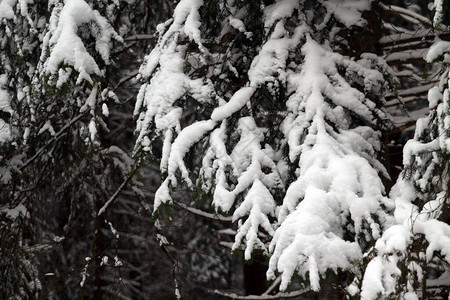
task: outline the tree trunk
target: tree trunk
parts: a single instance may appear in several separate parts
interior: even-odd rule
[[[266,272],[268,268],[266,259],[264,255],[259,252],[255,252],[253,256],[252,261],[245,262],[244,267],[244,287],[246,295],[261,295],[267,289],[266,284]]]

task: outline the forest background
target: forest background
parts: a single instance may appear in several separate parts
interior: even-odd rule
[[[449,203],[450,113],[449,78],[450,50],[450,1],[251,0],[245,1],[182,0],[173,2],[154,0],[0,0],[0,299],[346,299],[448,299],[450,287],[450,222]]]

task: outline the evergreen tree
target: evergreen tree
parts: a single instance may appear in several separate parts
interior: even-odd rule
[[[129,297],[153,296],[166,298],[173,294],[170,277],[172,266],[165,254],[156,236],[164,230],[156,231],[142,199],[150,195],[133,177],[137,169],[126,152],[132,141],[132,108],[134,77],[140,56],[154,37],[140,33],[153,31],[159,21],[168,17],[172,4],[161,1],[96,1],[71,0],[67,1],[0,1],[0,101],[1,135],[0,175],[1,179],[0,200],[0,263],[1,275],[0,298],[92,298],[99,299],[112,296]],[[146,184],[155,185],[155,173],[149,166],[140,170],[145,177]]]
[[[101,227],[105,227],[96,216],[105,198],[130,171],[118,162],[128,159],[126,154],[119,149],[102,147],[99,132],[108,130],[104,120],[109,114],[108,104],[116,97],[105,80],[113,41],[122,41],[107,19],[95,8],[83,0],[63,1],[1,1],[1,57],[0,64],[1,82],[1,102],[3,122],[1,168],[1,251],[2,279],[1,298],[37,298],[47,293],[49,282],[69,282],[73,280],[69,275],[80,271],[79,263],[85,264],[84,257],[94,256],[95,265],[100,266],[99,254]],[[82,242],[77,242],[80,232],[74,235],[74,228],[80,227],[90,228]],[[96,2],[98,9],[113,11],[114,5]],[[75,297],[70,291],[66,289],[65,294]],[[76,287],[82,278],[77,276]]]
[[[449,188],[450,128],[450,110],[449,69],[450,42],[437,39],[428,52],[426,60],[430,63],[438,61],[442,64],[442,72],[438,86],[429,89],[428,98],[430,110],[428,116],[417,121],[414,139],[408,141],[404,148],[403,155],[404,169],[390,196],[395,202],[395,218],[396,224],[388,229],[376,244],[377,256],[372,259],[365,273],[361,295],[363,299],[445,299],[450,292],[447,279],[450,262]],[[443,20],[448,20],[450,10],[444,9],[446,1],[435,1],[434,27],[437,34],[447,33],[449,29]]]
[[[27,109],[32,101],[31,94],[31,83],[39,58],[39,30],[43,30],[42,13],[37,7],[30,5],[25,1],[1,1],[0,6],[0,149],[0,191],[1,195],[0,210],[0,275],[2,279],[0,286],[0,297],[5,299],[20,298],[36,298],[41,287],[36,256],[32,249],[34,242],[33,217],[30,213],[29,199],[26,194],[28,190],[32,190],[32,185],[23,183],[27,180],[23,174],[23,167],[27,160],[25,153],[27,147],[22,142],[28,139],[30,131],[25,129],[23,125],[30,121],[31,111]]]
[[[449,102],[449,21],[447,0],[435,1],[433,23],[428,19],[426,3],[418,1],[284,0],[219,1],[205,0],[0,0],[0,299],[145,298],[160,299],[247,298],[234,293],[259,294],[261,298],[302,297],[307,293],[326,298],[422,298],[442,299],[447,297],[449,260],[448,178]],[[419,77],[437,70],[442,67],[440,85],[429,91],[429,115],[418,122],[415,137],[405,146],[404,169],[389,199],[385,193],[397,177],[392,160],[384,161],[386,146],[402,142],[396,132],[413,124],[419,114],[400,117],[399,103],[406,103],[405,109],[417,109],[433,81]],[[438,39],[428,52],[428,65],[422,66],[422,50],[430,47],[435,35]],[[391,119],[401,128],[392,128]]]
[[[383,109],[384,97],[393,81],[389,68],[381,59],[372,54],[355,53],[341,38],[369,29],[362,29],[369,23],[363,17],[375,12],[376,4],[369,1],[278,1],[274,3],[255,1],[196,1],[182,0],[176,7],[173,18],[159,27],[160,36],[158,43],[145,60],[140,72],[143,82],[135,109],[138,136],[135,151],[136,156],[147,153],[151,157],[156,154],[155,145],[161,145],[160,167],[164,180],[155,195],[155,214],[163,203],[172,203],[171,191],[181,186],[195,190],[199,198],[210,198],[217,213],[231,213],[238,227],[232,250],[243,249],[247,260],[256,249],[270,256],[268,279],[275,279],[281,273],[281,290],[286,290],[294,273],[298,273],[313,290],[320,290],[320,278],[328,278],[328,271],[351,270],[378,237],[389,219],[386,213],[393,206],[385,196],[381,176],[388,176],[379,159],[382,149],[380,131],[389,127],[388,117]]]

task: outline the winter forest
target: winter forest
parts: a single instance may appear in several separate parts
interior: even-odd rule
[[[0,0],[0,299],[364,299],[450,299],[450,0],[19,0]]]

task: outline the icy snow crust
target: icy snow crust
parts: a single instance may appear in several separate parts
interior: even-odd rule
[[[377,105],[365,96],[365,92],[381,95],[386,88],[383,76],[374,66],[386,66],[375,56],[365,55],[357,61],[333,52],[328,45],[320,44],[314,40],[299,1],[282,0],[265,7],[263,16],[267,38],[250,64],[247,84],[221,99],[210,79],[214,71],[194,80],[184,70],[184,61],[206,61],[211,54],[202,43],[199,14],[202,1],[182,0],[178,4],[172,20],[159,26],[160,37],[157,45],[145,59],[140,71],[144,83],[139,92],[134,114],[138,117],[135,154],[145,151],[150,152],[154,132],[163,139],[161,170],[165,178],[155,195],[154,210],[164,203],[172,202],[170,190],[177,187],[179,177],[188,188],[200,184],[204,192],[213,192],[213,203],[217,211],[230,212],[238,225],[233,250],[244,248],[246,260],[250,258],[253,250],[258,249],[271,254],[267,277],[274,280],[277,273],[281,273],[281,290],[287,288],[295,271],[308,279],[313,289],[318,291],[320,278],[327,270],[348,269],[362,258],[367,244],[378,238],[389,218],[383,211],[393,206],[385,196],[379,174],[388,175],[376,157],[380,149],[380,133],[373,129],[379,120],[388,118]],[[262,85],[274,85],[279,81],[287,85],[287,113],[280,129],[283,137],[275,149],[265,142],[267,129],[258,127],[252,114],[239,117],[233,137],[239,138],[231,150],[227,150],[226,141],[231,138],[226,131],[232,117],[259,100],[255,96]],[[343,6],[337,1],[320,1],[330,12],[324,19],[330,18],[331,12],[345,26],[362,24],[361,11],[370,7],[370,1],[350,1]],[[176,102],[181,99],[195,101],[201,105],[216,106],[209,117],[182,128],[181,121],[184,111]],[[206,147],[199,178],[196,184],[184,161],[185,155],[199,144]],[[224,19],[225,28],[247,33],[239,11],[232,7],[233,1],[229,1],[231,16]],[[285,21],[297,10],[302,21],[291,33],[287,28]],[[184,39],[198,44],[198,54],[187,53],[187,47],[179,44]],[[299,48],[304,59],[300,64],[290,63],[289,55]],[[286,176],[289,164],[296,169],[296,179],[289,185]],[[274,197],[275,191],[283,191],[284,197],[282,205],[278,207]],[[353,87],[350,82],[356,82],[365,88],[363,92]],[[360,125],[353,125],[352,115],[358,116]],[[283,158],[283,149],[289,149],[289,158]],[[353,239],[344,239],[345,232],[351,232]],[[275,216],[278,221],[270,223],[269,216]],[[346,74],[340,74],[339,68],[347,69]],[[265,236],[272,239],[268,248]]]

